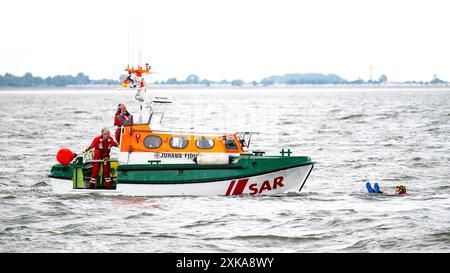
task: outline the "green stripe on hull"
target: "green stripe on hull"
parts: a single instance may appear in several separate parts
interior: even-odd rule
[[[56,165],[53,165],[49,174],[47,175],[50,177],[54,178],[71,180],[73,176],[73,174],[74,164],[66,165],[58,164],[54,164]]]
[[[217,165],[178,164],[147,164],[125,165],[119,165],[117,173],[118,183],[139,184],[162,184],[185,183],[197,183],[236,179],[258,175],[296,167],[304,165],[314,164],[309,157],[301,156],[284,157],[276,156],[247,156],[239,159],[237,163],[233,164]],[[68,165],[55,164],[49,173],[49,177],[71,180],[73,176],[75,163]],[[90,167],[84,173],[85,180],[90,174]],[[81,185],[82,181],[75,181],[77,188]]]
[[[144,184],[164,184],[183,183],[196,183],[218,181],[228,180],[264,174],[305,165],[309,165],[313,164],[309,157],[271,157],[265,156],[261,157],[241,158],[236,164],[218,165],[175,164],[170,165],[143,165],[119,166],[118,173],[118,179],[119,183]]]

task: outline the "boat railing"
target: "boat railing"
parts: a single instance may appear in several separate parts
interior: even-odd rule
[[[114,158],[110,159],[104,160],[87,160],[83,162],[85,163],[95,163],[110,162],[118,162],[118,159]]]
[[[85,164],[90,163],[94,163],[109,162],[118,162],[118,158],[114,156],[107,158],[106,160],[102,159],[98,160],[94,159],[93,158],[94,151],[92,150],[89,151],[83,154],[82,158],[82,162]]]

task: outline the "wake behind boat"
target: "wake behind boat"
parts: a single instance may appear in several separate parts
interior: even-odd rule
[[[170,99],[164,96],[147,97],[144,75],[151,73],[151,69],[148,65],[144,67],[126,68],[130,75],[125,81],[123,85],[137,91],[135,98],[140,104],[141,112],[137,124],[131,115],[131,123],[120,126],[120,138],[117,155],[96,160],[92,151],[75,157],[70,150],[61,149],[58,153],[59,164],[53,165],[48,175],[52,178],[53,190],[58,193],[100,193],[138,196],[219,195],[229,196],[246,194],[253,195],[268,195],[300,192],[313,168],[314,164],[308,156],[291,156],[291,151],[282,149],[281,156],[266,156],[263,151],[250,151],[251,132],[204,131],[164,128],[161,123],[164,113],[161,108],[171,103]],[[99,172],[99,177],[91,178],[92,171]],[[107,177],[103,177],[103,168],[107,168]]]

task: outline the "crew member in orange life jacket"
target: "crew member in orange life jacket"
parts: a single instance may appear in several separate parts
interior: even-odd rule
[[[110,149],[114,146],[118,146],[117,144],[110,135],[110,132],[106,127],[101,130],[102,135],[95,137],[92,143],[89,147],[84,150],[85,153],[93,148],[95,148],[93,159],[96,160],[102,160],[109,157]],[[90,189],[94,189],[95,185],[98,175],[100,167],[100,164],[103,164],[103,176],[105,179],[105,185],[107,189],[111,188],[110,167],[110,162],[105,162],[102,163],[98,162],[92,163],[92,170],[89,187]]]
[[[130,125],[132,116],[130,114],[127,110],[125,105],[121,103],[122,104],[119,104],[117,108],[117,112],[115,113],[114,124],[117,128],[115,133],[116,143],[120,143],[121,130],[121,126],[126,125]]]

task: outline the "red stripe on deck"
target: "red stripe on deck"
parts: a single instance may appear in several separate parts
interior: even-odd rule
[[[229,196],[231,192],[232,188],[233,189],[235,182],[235,180],[232,180],[227,190],[226,195],[227,196]]]
[[[243,179],[239,180],[234,190],[233,195],[237,195],[242,194],[248,181],[249,181],[248,177],[247,179]]]

